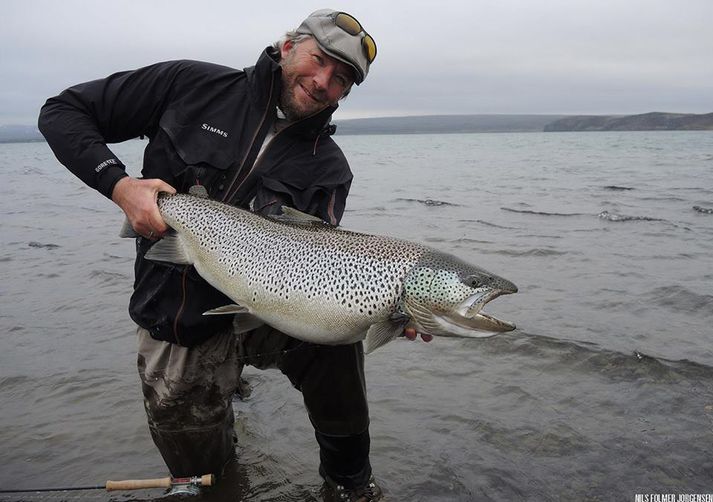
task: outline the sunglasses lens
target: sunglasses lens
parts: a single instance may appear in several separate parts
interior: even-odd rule
[[[335,24],[344,31],[353,36],[358,35],[364,31],[360,23],[355,18],[348,14],[344,13],[339,13],[335,19]],[[375,58],[377,50],[375,41],[372,37],[364,32],[365,35],[362,41],[369,64],[371,64]]]
[[[345,13],[339,13],[336,17],[335,21],[336,25],[351,35],[355,35],[359,34],[362,30],[360,23],[353,17]]]
[[[367,34],[363,39],[363,44],[366,51],[367,59],[370,65],[374,60],[377,52],[376,45],[374,40],[371,36]]]

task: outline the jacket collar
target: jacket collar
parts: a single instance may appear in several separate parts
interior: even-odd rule
[[[282,70],[279,64],[279,52],[270,45],[261,54],[255,66],[245,69],[249,84],[252,100],[259,111],[269,107],[269,116],[271,121],[276,120],[276,108],[282,85]],[[335,127],[329,123],[338,106],[336,105],[328,107],[313,115],[291,124],[288,128],[291,134],[312,139],[324,134],[333,134]]]

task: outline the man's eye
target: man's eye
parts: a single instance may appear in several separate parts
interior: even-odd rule
[[[313,54],[313,60],[317,63],[321,65],[323,61],[322,57],[316,54]]]

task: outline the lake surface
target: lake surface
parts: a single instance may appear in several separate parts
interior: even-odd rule
[[[520,293],[497,299],[485,310],[517,324],[518,330],[488,339],[435,338],[430,344],[398,340],[367,356],[367,380],[372,420],[372,462],[375,474],[392,501],[551,500],[633,500],[636,493],[713,493],[713,132],[618,132],[371,136],[336,136],[356,174],[343,223],[344,228],[405,238],[450,252],[517,283]],[[0,144],[2,228],[0,307],[0,489],[95,485],[113,479],[162,477],[168,474],[147,430],[135,363],[135,332],[126,310],[132,283],[133,242],[117,237],[123,218],[119,209],[60,167],[45,143]],[[193,500],[318,501],[318,451],[300,396],[278,372],[250,370],[246,373],[255,390],[249,402],[235,402],[240,464],[228,481]],[[149,500],[162,497],[161,490],[113,493],[87,492],[0,495],[0,500]],[[131,141],[114,149],[137,174],[144,142]]]

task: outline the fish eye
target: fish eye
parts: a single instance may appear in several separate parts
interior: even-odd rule
[[[468,286],[476,288],[492,280],[492,277],[485,275],[479,277],[471,275],[466,278],[463,282]]]

